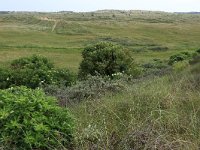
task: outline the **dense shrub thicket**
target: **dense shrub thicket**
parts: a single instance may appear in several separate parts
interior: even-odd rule
[[[121,47],[112,43],[106,42],[101,42],[94,45],[85,48],[82,53],[83,59],[80,65],[79,76],[79,77],[83,78],[87,76],[88,75],[92,75],[92,76],[96,75],[107,76],[111,76],[116,73],[121,72],[132,75],[136,75],[140,72],[135,68],[137,68],[134,61],[129,52],[130,51],[125,50]]]
[[[75,82],[76,78],[75,74],[74,74],[70,71],[66,69],[56,69],[52,63],[46,58],[41,56],[38,56],[34,55],[34,56],[22,58],[13,61],[11,64],[10,68],[6,69],[0,69],[0,75],[1,73],[0,82],[1,80],[0,87],[2,89],[7,88],[13,86],[22,86],[20,85],[26,86],[30,88],[34,88],[38,87],[42,84],[53,84],[60,85],[69,86]]]
[[[4,90],[0,90],[0,141],[3,146],[8,149],[17,149],[21,150],[34,149],[57,149],[70,146],[72,141],[73,127],[73,122],[72,118],[67,109],[60,108],[56,103],[56,101],[54,98],[46,96],[41,90],[35,90],[29,89],[25,87],[17,87]]]

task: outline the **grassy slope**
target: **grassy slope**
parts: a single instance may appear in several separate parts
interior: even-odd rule
[[[87,101],[71,109],[71,110],[77,119],[77,130],[76,135],[78,143],[80,149],[90,149],[96,147],[99,149],[108,149],[119,150],[123,149],[127,150],[132,149],[160,149],[158,150],[166,149],[195,150],[199,148],[200,126],[200,114],[199,107],[200,103],[199,99],[200,95],[199,90],[195,89],[193,84],[188,80],[192,73],[184,72],[185,76],[181,75],[166,76],[143,81],[137,84],[127,86],[127,90],[121,93],[113,95],[109,95],[103,98],[99,101]]]
[[[200,31],[199,27],[200,23],[200,15],[174,14],[159,12],[131,11],[129,12],[117,11],[100,11],[92,13],[22,13],[0,14],[0,61],[2,65],[6,65],[12,60],[19,57],[35,53],[47,56],[56,63],[57,66],[62,67],[67,67],[77,71],[79,62],[81,61],[81,50],[88,44],[103,40],[113,41],[123,45],[133,51],[136,60],[140,62],[146,62],[156,58],[167,59],[169,56],[178,51],[192,50],[197,49],[200,45],[199,41],[200,37]],[[161,52],[149,50],[156,47],[161,47]],[[162,51],[162,47],[167,47],[170,49]]]

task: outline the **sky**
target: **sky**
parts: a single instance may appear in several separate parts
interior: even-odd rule
[[[83,12],[99,10],[108,9],[130,10],[150,10],[157,11],[178,12],[182,12],[199,11],[200,13],[200,0],[0,0],[0,11],[46,11],[44,12],[70,11]]]

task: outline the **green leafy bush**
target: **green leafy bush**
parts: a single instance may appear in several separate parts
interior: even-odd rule
[[[15,60],[11,63],[10,70],[12,71],[4,70],[4,72],[1,68],[0,73],[0,79],[1,83],[0,84],[0,88],[2,89],[14,86],[26,86],[30,88],[36,88],[43,84],[52,84],[68,86],[72,85],[76,80],[76,76],[70,71],[66,69],[56,69],[53,65],[47,58],[40,56],[35,56],[34,54],[34,56],[22,58]]]
[[[197,50],[195,51],[200,54],[200,49],[199,49]]]
[[[133,60],[129,51],[125,50],[121,47],[117,45],[107,42],[101,42],[94,45],[85,48],[82,53],[83,59],[80,65],[79,76],[80,77],[82,78],[88,76],[86,75],[90,75],[94,76],[97,75],[108,76],[112,77],[111,76],[116,73],[121,72],[128,74],[135,75],[139,73]]]
[[[12,72],[11,81],[13,85],[18,86],[23,85],[31,88],[35,88],[39,86],[42,83],[49,84],[53,82],[53,72],[52,72],[54,67],[52,63],[47,60],[47,58],[40,56],[38,56],[34,55],[34,56],[22,58],[15,60],[11,63]]]
[[[90,77],[86,80],[80,81],[75,84],[75,85],[68,87],[60,87],[53,85],[47,85],[43,87],[44,90],[47,95],[50,95],[55,97],[59,100],[59,104],[62,106],[68,106],[77,103],[86,99],[97,99],[106,94],[107,93],[113,93],[122,91],[125,89],[124,82],[125,81],[119,80],[111,80],[111,79],[107,77],[97,76],[88,76]]]
[[[16,87],[4,90],[0,90],[0,140],[1,144],[5,146],[6,149],[17,149],[21,150],[36,149],[60,149],[64,147],[69,147],[72,141],[73,127],[73,121],[67,109],[64,109],[56,105],[56,101],[54,98],[46,96],[40,89],[32,90],[25,87]]]
[[[185,70],[185,68],[189,67],[189,62],[185,60],[186,61],[181,61],[174,64],[173,65],[173,69],[177,72],[179,72]]]
[[[199,63],[200,63],[200,49],[195,52],[197,52],[194,56],[193,54],[193,58],[190,60],[190,64],[193,65]]]
[[[148,63],[143,64],[142,67],[146,69],[151,69],[149,68],[156,69],[154,68],[159,69],[160,69],[168,67],[167,63],[166,62],[159,59],[153,59],[153,61]]]
[[[0,89],[4,89],[9,87],[10,85],[10,80],[9,82],[11,74],[9,70],[7,69],[0,68]]]
[[[64,87],[70,86],[74,84],[75,84],[75,83],[77,79],[77,75],[70,71],[71,70],[65,69],[55,69],[53,72],[53,80],[55,85],[62,86],[66,86]]]
[[[30,57],[26,57],[14,60],[11,64],[11,67],[14,69],[40,69],[38,68],[45,69],[45,70],[52,69],[54,67],[52,63],[46,58],[41,56],[34,55]]]
[[[172,65],[177,62],[186,60],[191,58],[193,56],[188,52],[182,52],[171,56],[168,63],[170,65]]]
[[[200,89],[200,61],[199,59],[198,63],[197,63],[192,67],[191,71],[192,75],[192,80],[191,78],[192,84],[193,86],[199,89]]]
[[[156,51],[166,51],[170,48],[163,46],[152,46],[154,47],[150,47],[149,50]]]

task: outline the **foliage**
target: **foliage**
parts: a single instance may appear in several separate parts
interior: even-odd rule
[[[170,65],[172,65],[177,62],[186,60],[192,57],[192,55],[188,52],[182,52],[171,56],[168,63]]]
[[[200,87],[200,55],[195,55],[197,56],[194,56],[192,60],[189,62],[191,66],[190,70],[192,74],[187,78],[189,78],[188,80],[192,83],[194,87],[199,89]]]
[[[12,84],[16,86],[18,86],[23,85],[31,88],[35,88],[39,86],[40,86],[41,83],[49,84],[52,83],[53,77],[53,64],[51,63],[44,57],[33,55],[35,56],[20,58],[16,60],[15,60],[11,63],[11,67],[13,71],[12,74],[11,79],[10,79]]]
[[[107,77],[95,76],[89,76],[87,79],[87,80],[80,81],[78,82],[74,85],[70,87],[60,87],[53,85],[49,85],[43,86],[43,88],[46,94],[49,95],[56,97],[59,101],[59,104],[62,106],[69,106],[80,102],[87,99],[97,99],[101,97],[107,93],[113,93],[123,91],[125,88],[123,84],[123,81],[119,80],[109,80],[111,79]]]
[[[199,49],[197,50],[195,51],[200,54],[200,49]]]
[[[77,78],[76,74],[67,69],[54,69],[53,74],[53,78],[54,84],[59,86],[63,86],[68,87],[66,86],[71,86],[76,83]]]
[[[30,57],[28,57],[20,58],[12,62],[10,67],[10,71],[6,70],[2,71],[0,71],[1,78],[0,79],[2,82],[0,86],[1,89],[13,86],[22,86],[20,85],[26,86],[30,88],[36,88],[42,85],[43,84],[52,84],[68,86],[72,85],[76,80],[76,76],[70,71],[66,69],[58,69],[54,68],[53,64],[46,58],[44,57],[34,55]]]
[[[9,87],[10,85],[10,81],[9,81],[11,74],[9,70],[7,69],[0,68],[0,89],[5,89]]]
[[[153,46],[155,47],[150,47],[149,50],[156,51],[161,51],[159,52],[166,51],[170,48],[166,47],[160,46]]]
[[[172,71],[172,67],[167,64],[167,61],[163,61],[159,59],[153,59],[153,61],[151,61],[142,65],[143,69],[143,76],[160,76],[170,73]]]
[[[200,63],[200,52],[199,54],[192,56],[194,57],[190,60],[190,64],[193,65],[199,63]]]
[[[112,74],[117,73],[119,72],[128,74],[135,75],[139,72],[136,71],[136,66],[130,53],[119,46],[108,42],[101,42],[94,45],[85,48],[82,53],[83,59],[80,65],[79,76],[80,78],[88,76],[86,75],[90,75],[94,76],[97,75],[108,76],[112,77]]]
[[[153,61],[148,63],[143,64],[143,68],[147,68],[145,69],[151,68],[155,68],[160,69],[165,68],[169,65],[165,64],[167,63],[159,59],[153,59]]]
[[[54,98],[46,96],[41,90],[32,90],[25,87],[18,87],[5,90],[0,90],[0,138],[1,144],[5,145],[9,149],[17,149],[21,150],[34,149],[54,149],[59,148],[68,147],[72,141],[73,125],[73,121],[67,109],[63,109],[57,106],[56,101]]]
[[[33,55],[34,56],[21,58],[15,60],[11,63],[11,67],[14,69],[41,69],[48,70],[53,68],[54,67],[52,63],[50,62],[49,61],[47,58],[41,56]]]
[[[198,149],[200,143],[199,139],[200,131],[200,112],[199,107],[200,103],[199,98],[199,90],[194,90],[194,84],[187,82],[189,74],[178,73],[180,74],[178,76],[170,74],[166,76],[147,79],[135,84],[130,84],[129,90],[121,93],[104,97],[99,101],[84,102],[71,109],[76,117],[78,118],[78,124],[75,136],[77,144],[77,149],[99,149],[97,148],[106,149],[119,150],[126,149],[124,150],[137,149]],[[187,86],[187,88],[183,88],[183,86]]]
[[[174,64],[173,63],[173,68],[176,72],[183,71],[188,67],[189,67],[189,62],[185,60],[186,61],[180,61]]]

